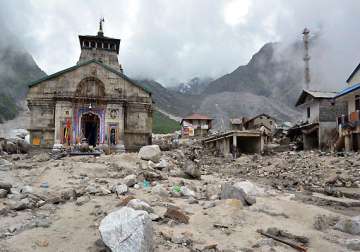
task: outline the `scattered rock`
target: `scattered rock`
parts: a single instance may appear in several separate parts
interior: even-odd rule
[[[90,197],[88,195],[84,195],[76,199],[76,205],[81,206],[90,201]]]
[[[6,171],[10,170],[13,166],[14,165],[10,162],[4,159],[1,159],[0,157],[0,171]]]
[[[349,219],[343,219],[336,223],[335,227],[334,228],[343,232],[355,235],[359,235],[360,233],[360,215]]]
[[[168,167],[168,162],[166,160],[162,159],[161,159],[159,163],[155,164],[154,168],[160,170],[162,170]]]
[[[243,205],[252,205],[256,203],[256,199],[253,197],[248,195],[240,188],[238,188],[234,186],[229,183],[226,183],[221,186],[220,199],[237,199],[241,201]]]
[[[137,179],[136,175],[132,174],[130,175],[129,175],[124,178],[124,182],[128,187],[132,187],[133,186],[137,183]]]
[[[122,200],[118,205],[119,206],[126,206],[131,200],[135,199],[135,197],[131,195],[130,195],[128,196],[127,196],[124,198]]]
[[[112,191],[116,193],[118,195],[116,196],[125,195],[128,191],[128,186],[124,184],[120,184],[122,185],[115,185],[112,189]]]
[[[50,155],[47,153],[41,153],[33,157],[33,160],[36,162],[45,162],[50,160]]]
[[[138,211],[128,207],[124,207],[109,214],[101,221],[99,229],[100,231],[101,237],[106,246],[110,248],[112,252],[138,252],[147,251],[152,252],[154,251],[153,242],[153,233],[152,222],[147,212],[143,211]]]
[[[156,186],[152,188],[152,192],[155,194],[159,195],[161,197],[169,197],[169,192],[161,185],[156,185]]]
[[[179,209],[174,207],[168,207],[166,213],[165,211],[164,217],[166,217],[174,220],[179,223],[189,224],[189,217]]]
[[[139,199],[133,199],[128,202],[127,207],[130,207],[134,209],[135,210],[142,210],[148,212],[148,213],[152,213],[153,211],[152,207],[150,205],[143,201]]]
[[[11,210],[13,210],[20,211],[28,208],[28,205],[29,203],[27,199],[22,199],[24,200],[12,200],[8,202],[8,205]]]
[[[10,191],[12,187],[13,186],[9,183],[3,182],[0,181],[0,189],[4,189],[5,190],[9,193],[10,193]]]
[[[8,191],[4,189],[0,189],[0,198],[6,198],[6,197],[8,193]]]
[[[350,240],[346,240],[345,243],[346,247],[349,249],[356,251],[360,251],[360,239],[348,239]]]
[[[196,193],[185,186],[182,186],[180,189],[181,194],[186,197],[194,197],[195,199]]]
[[[160,160],[161,155],[161,151],[158,145],[149,145],[147,146],[143,146],[140,150],[138,154],[139,158],[143,159],[144,160],[150,160],[156,163],[158,163]]]
[[[330,227],[335,225],[339,219],[338,217],[329,216],[325,215],[317,215],[315,216],[314,225],[314,229],[322,231],[327,229]]]
[[[199,179],[201,178],[201,174],[200,169],[197,163],[194,162],[190,160],[186,160],[185,165],[184,163],[185,168],[184,170],[185,174],[189,176],[191,178],[195,179]]]

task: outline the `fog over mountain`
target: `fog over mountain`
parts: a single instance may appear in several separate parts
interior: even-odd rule
[[[105,16],[105,35],[122,38],[120,58],[126,73],[137,78],[157,80],[167,86],[185,82],[195,77],[205,78],[205,77],[216,78],[231,72],[239,66],[247,64],[252,55],[268,42],[282,42],[285,46],[301,39],[301,32],[306,25],[315,34],[319,35],[318,44],[311,50],[311,72],[320,74],[319,81],[323,86],[336,89],[342,86],[346,78],[360,60],[360,55],[356,53],[360,35],[358,31],[360,2],[356,0],[349,0],[343,3],[336,0],[298,1],[276,0],[205,0],[193,1],[189,0],[177,1],[156,0],[152,1],[140,0],[129,1],[117,0],[103,2],[94,0],[84,1],[35,1],[17,0],[3,2],[0,11],[0,22],[18,35],[20,40],[42,69],[49,74],[70,66],[76,62],[80,52],[77,38],[77,34],[96,34],[99,16]]]
[[[360,61],[356,46],[360,38],[358,30],[360,1],[349,0],[344,4],[334,0],[302,1],[270,0],[231,0],[169,1],[159,0],[109,1],[105,3],[98,1],[32,1],[18,0],[3,2],[0,11],[0,54],[2,61],[0,65],[2,108],[10,108],[9,114],[16,114],[15,104],[25,96],[28,82],[42,75],[57,72],[76,63],[80,52],[77,35],[82,34],[97,34],[99,16],[105,16],[104,35],[122,39],[119,58],[127,75],[135,79],[152,90],[154,99],[158,107],[177,116],[183,116],[192,112],[206,113],[218,119],[242,116],[250,116],[260,112],[272,114],[282,120],[294,120],[298,114],[293,105],[303,86],[303,49],[301,32],[305,26],[311,30],[310,53],[311,89],[339,90],[345,86],[345,80]]]

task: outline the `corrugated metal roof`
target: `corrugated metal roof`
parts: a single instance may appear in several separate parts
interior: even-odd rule
[[[296,106],[298,106],[304,103],[305,101],[306,96],[309,95],[317,99],[331,99],[335,97],[338,93],[337,92],[327,91],[323,91],[309,90],[303,89],[295,105]]]
[[[213,120],[213,119],[205,115],[197,114],[199,113],[195,113],[193,114],[188,116],[182,119],[185,120]]]
[[[338,98],[354,91],[359,89],[360,87],[360,83],[353,85],[344,89],[338,93],[335,97],[336,98]]]

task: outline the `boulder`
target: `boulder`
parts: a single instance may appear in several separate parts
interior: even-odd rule
[[[4,189],[0,189],[0,198],[5,198],[7,196],[8,192],[8,191]]]
[[[360,251],[360,239],[349,239],[345,241],[345,244],[348,249],[355,251]]]
[[[33,160],[37,162],[44,162],[50,160],[50,157],[48,153],[41,153],[33,157]]]
[[[196,194],[196,193],[185,186],[181,186],[180,189],[181,194],[186,197],[191,197],[195,198]]]
[[[9,193],[10,193],[10,191],[12,187],[13,186],[9,183],[4,182],[0,181],[0,189],[4,189],[5,190]]]
[[[14,165],[10,162],[4,159],[1,159],[0,157],[0,171],[6,171],[10,170],[13,166]]]
[[[23,139],[18,139],[17,141],[17,145],[19,152],[24,153],[28,153],[31,147],[31,145]]]
[[[234,187],[241,189],[248,195],[250,196],[254,196],[254,197],[261,193],[259,188],[251,182],[246,180],[244,181],[236,182],[234,185]]]
[[[221,186],[220,199],[237,199],[241,201],[243,205],[252,205],[256,203],[256,198],[249,195],[248,195],[240,188],[238,188],[229,183],[226,183]]]
[[[139,158],[143,159],[144,160],[150,160],[156,163],[158,163],[160,160],[161,155],[161,151],[158,145],[149,145],[147,146],[143,146],[140,150],[138,154]]]
[[[343,232],[355,235],[359,235],[360,233],[360,215],[355,217],[347,219],[343,219],[336,223],[335,227],[334,228]]]
[[[116,196],[125,195],[128,191],[128,186],[124,184],[120,184],[122,185],[117,185],[113,186],[112,191],[116,193],[118,195]]]
[[[149,213],[153,213],[153,210],[151,206],[147,203],[139,199],[133,199],[128,202],[127,207],[130,207],[134,209],[135,210],[141,210],[145,211]]]
[[[3,151],[4,151],[9,154],[14,154],[18,153],[17,149],[17,145],[14,143],[10,141],[6,140],[2,143],[2,147]]]
[[[154,168],[158,170],[163,170],[163,169],[168,167],[168,162],[166,160],[162,159],[161,159],[159,163],[155,164]]]
[[[169,197],[169,192],[161,185],[157,185],[153,187],[152,190],[153,193],[159,195],[161,197]]]
[[[168,207],[166,213],[165,211],[164,217],[166,217],[175,220],[177,222],[187,224],[189,223],[189,217],[179,209],[175,207]]]
[[[132,187],[133,186],[137,183],[137,179],[136,175],[132,174],[130,175],[129,175],[124,178],[124,182],[128,187]]]
[[[190,160],[186,160],[185,163],[185,168],[184,170],[185,174],[194,179],[199,179],[201,178],[201,174],[199,166],[194,162]]]
[[[124,207],[109,214],[101,221],[99,229],[102,239],[106,246],[111,249],[112,252],[121,252],[125,251],[130,252],[154,252],[153,239],[153,233],[152,222],[147,212],[143,211],[138,211],[128,207]]]

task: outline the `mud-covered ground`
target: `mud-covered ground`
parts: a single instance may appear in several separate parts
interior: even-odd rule
[[[260,229],[265,231],[272,228],[287,232],[295,236],[306,237],[302,240],[289,238],[293,242],[308,248],[308,251],[355,251],[358,236],[337,228],[336,223],[344,219],[348,219],[359,214],[358,192],[360,171],[360,155],[338,155],[315,152],[288,152],[264,156],[256,155],[244,155],[235,160],[213,157],[210,153],[192,145],[185,145],[170,151],[162,151],[160,163],[140,159],[136,153],[113,154],[113,155],[66,157],[54,161],[47,153],[12,155],[2,155],[0,165],[0,187],[12,186],[0,201],[0,251],[106,251],[98,229],[101,220],[109,213],[121,207],[132,197],[143,200],[149,204],[152,210],[153,240],[155,251],[297,251],[288,246],[261,235],[256,231]],[[257,200],[250,205],[238,199],[222,199],[222,185],[226,183],[233,184],[246,179],[251,182],[252,188],[251,196]],[[185,224],[164,216],[168,206],[177,206],[189,219],[189,223]],[[191,178],[184,172],[190,164],[200,169],[201,178]],[[129,183],[128,192],[114,193],[114,187]],[[128,181],[128,175],[135,175],[135,184]]]

